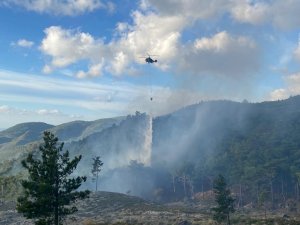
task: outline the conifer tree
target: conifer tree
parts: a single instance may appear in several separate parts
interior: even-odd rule
[[[76,168],[81,159],[81,155],[70,160],[68,151],[63,151],[64,143],[58,144],[58,138],[51,133],[46,131],[43,138],[44,142],[39,148],[40,155],[34,156],[31,152],[28,156],[27,159],[22,161],[22,165],[28,170],[29,175],[28,179],[21,182],[24,189],[24,195],[18,198],[17,207],[17,211],[23,214],[26,218],[34,220],[36,225],[53,225],[61,225],[65,217],[66,216],[77,211],[77,208],[72,204],[78,199],[83,199],[89,196],[89,191],[83,191],[77,192],[76,190],[81,186],[82,182],[86,182],[86,176],[70,177]]]
[[[92,173],[95,178],[96,182],[96,192],[98,188],[98,177],[101,170],[102,165],[103,167],[103,163],[100,159],[100,156],[96,156],[98,157],[93,158],[93,162],[92,167],[93,165],[92,169]]]
[[[215,200],[217,204],[217,206],[211,209],[214,211],[213,218],[218,222],[227,221],[227,225],[230,225],[230,213],[234,213],[234,201],[235,201],[231,196],[230,190],[227,187],[226,181],[224,177],[220,174],[214,181],[214,185],[213,189],[215,196]]]

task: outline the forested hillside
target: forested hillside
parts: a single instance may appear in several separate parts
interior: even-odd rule
[[[170,172],[170,177],[176,178],[174,184],[180,189],[186,188],[185,195],[190,196],[195,192],[210,190],[212,178],[221,172],[230,182],[240,204],[257,203],[263,200],[268,202],[274,207],[290,199],[299,199],[300,163],[300,97],[296,96],[284,101],[257,103],[257,104],[223,101],[207,102],[194,105],[165,116],[156,119],[154,123],[153,154],[153,163],[161,166]]]
[[[36,128],[36,124],[28,130],[22,128],[32,126],[33,124],[22,125],[0,132],[1,174],[6,175],[16,174],[21,171],[20,161],[30,151],[37,148],[39,139],[43,130],[49,129],[58,135],[73,155],[82,154],[83,158],[76,172],[90,176],[91,160],[93,156],[100,156],[104,163],[100,179],[100,189],[128,193],[159,201],[171,201],[198,196],[205,197],[206,192],[211,191],[213,178],[220,173],[226,177],[237,199],[240,206],[250,203],[267,205],[271,207],[278,207],[298,200],[300,196],[300,97],[296,96],[282,101],[256,103],[224,101],[216,101],[202,102],[179,110],[170,114],[153,118],[146,114],[137,112],[136,115],[90,122],[78,121],[54,127],[50,125],[40,124],[41,128]],[[90,189],[94,188],[91,178],[87,184]]]

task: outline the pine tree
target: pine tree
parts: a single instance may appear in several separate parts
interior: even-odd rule
[[[28,179],[21,182],[24,189],[24,195],[18,198],[17,207],[17,211],[21,213],[28,219],[34,219],[36,225],[52,224],[61,225],[65,217],[66,216],[77,211],[77,208],[72,204],[78,199],[83,199],[89,196],[89,191],[83,191],[77,192],[76,190],[81,186],[82,182],[86,182],[86,177],[69,177],[77,167],[77,165],[81,159],[81,155],[70,160],[68,151],[63,151],[64,143],[58,144],[58,138],[49,132],[44,132],[44,143],[39,148],[41,155],[40,157],[29,154],[26,160],[22,160],[22,164],[28,171],[29,175]]]
[[[93,165],[92,172],[92,173],[96,180],[96,192],[98,188],[98,177],[101,170],[102,165],[103,167],[103,163],[100,159],[100,156],[96,156],[98,157],[93,158],[93,162],[92,167]]]
[[[220,174],[214,181],[214,185],[213,189],[215,196],[215,200],[217,204],[217,206],[211,209],[214,211],[213,217],[217,222],[221,222],[227,220],[227,225],[230,225],[230,213],[234,213],[234,201],[235,201],[231,196],[230,190],[227,187],[226,181],[224,177]]]

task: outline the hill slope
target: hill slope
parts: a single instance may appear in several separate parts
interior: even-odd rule
[[[20,164],[20,161],[25,158],[28,152],[37,151],[39,144],[42,140],[43,133],[45,130],[49,130],[59,137],[59,139],[67,144],[73,141],[77,141],[81,140],[90,135],[103,130],[112,126],[117,126],[125,117],[115,117],[117,118],[102,119],[94,121],[89,122],[83,121],[76,121],[55,126],[43,123],[27,123],[19,124],[10,128],[0,132],[0,174],[7,174],[5,175],[15,174],[22,171],[22,168]]]
[[[192,196],[194,192],[211,190],[213,177],[220,173],[225,175],[240,199],[245,202],[253,200],[258,201],[258,193],[267,193],[268,199],[272,200],[272,204],[291,198],[300,199],[300,97],[296,96],[283,101],[256,103],[241,103],[229,101],[216,101],[204,102],[187,107],[170,114],[155,118],[140,113],[122,118],[102,120],[91,122],[78,121],[49,128],[67,142],[65,147],[70,150],[72,155],[82,154],[83,158],[78,168],[78,174],[90,175],[91,158],[99,154],[104,162],[101,180],[101,189],[123,192],[130,191],[134,194],[145,197],[165,200]],[[37,147],[37,142],[31,142],[24,145],[19,145],[12,141],[1,144],[0,152],[0,168],[3,174],[14,174],[21,170],[19,161],[28,153]],[[93,189],[93,182],[86,184]],[[181,183],[184,176],[186,184]],[[9,137],[21,137],[13,134]]]
[[[35,141],[41,138],[41,134],[43,131],[51,128],[55,126],[44,123],[36,122],[32,122],[30,123],[24,123],[16,125],[10,128],[0,132],[0,145],[11,142],[13,142],[17,145],[23,145],[33,141]]]

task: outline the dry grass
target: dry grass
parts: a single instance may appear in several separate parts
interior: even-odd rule
[[[67,219],[65,223],[67,225],[217,225],[211,218],[211,214],[209,210],[210,205],[204,204],[200,204],[196,202],[190,203],[177,202],[177,203],[161,205],[145,201],[137,197],[114,193],[106,192],[98,192],[100,193],[90,195],[90,198],[82,202],[76,204],[79,208],[78,212]],[[237,212],[232,219],[233,225],[300,225],[299,218],[297,219],[292,216],[286,219],[280,218],[280,213],[268,215],[268,219],[262,219],[265,217],[258,211],[254,212]],[[24,224],[25,219],[12,208],[13,204],[10,203],[7,207],[0,207],[0,225],[11,225]],[[26,221],[26,225],[31,225],[30,221]]]

